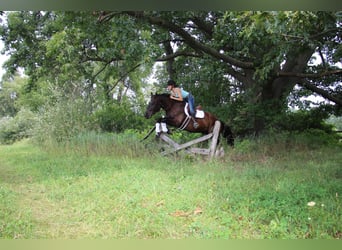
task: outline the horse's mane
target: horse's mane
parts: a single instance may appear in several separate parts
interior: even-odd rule
[[[176,100],[170,98],[170,94],[168,93],[159,93],[161,94],[156,93],[156,94],[153,95],[161,98],[166,98],[167,100],[168,101],[174,104],[180,105],[178,104],[185,105],[184,102],[180,102]]]
[[[155,95],[157,96],[170,97],[170,94],[168,93],[162,93],[160,94],[156,93]]]

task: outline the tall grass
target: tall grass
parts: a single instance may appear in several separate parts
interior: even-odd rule
[[[49,141],[45,141],[44,144],[47,150],[52,153],[65,154],[63,153],[85,156],[89,156],[93,155],[98,156],[119,156],[133,158],[144,156],[147,152],[144,145],[141,143],[139,143],[139,139],[137,134],[128,132],[122,134],[104,133],[90,132],[87,132],[76,135],[69,140],[62,142],[57,142],[54,140]]]
[[[225,157],[211,161],[198,157],[160,156],[156,143],[151,139],[142,144],[134,134],[127,133],[121,135],[86,133],[75,137],[67,143],[38,146],[26,141],[9,146],[0,146],[0,195],[2,201],[0,207],[0,238],[36,238],[61,239],[88,238],[143,239],[147,238],[180,239],[186,238],[205,239],[304,239],[308,238],[323,239],[342,238],[342,206],[340,197],[342,193],[341,146],[336,145],[312,146],[303,140],[285,135],[272,136],[257,140],[238,140],[235,149],[227,148]]]

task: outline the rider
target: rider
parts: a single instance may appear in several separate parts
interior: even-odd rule
[[[190,114],[194,123],[193,124],[196,129],[198,126],[198,124],[195,119],[195,112],[196,112],[194,108],[194,98],[191,93],[188,92],[178,87],[175,81],[171,79],[167,83],[167,91],[168,89],[171,93],[170,98],[179,101],[185,101],[189,104]]]

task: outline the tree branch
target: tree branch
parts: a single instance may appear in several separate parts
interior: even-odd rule
[[[116,14],[120,14],[119,13],[112,11],[94,11],[93,13],[94,15],[98,15],[98,21],[99,23],[108,21],[113,18]]]
[[[314,39],[315,39],[328,33],[336,31],[338,32],[342,31],[342,29],[337,27],[329,29],[328,29],[316,34],[311,35],[308,39],[311,39],[309,40]],[[283,38],[284,36],[286,40],[288,38],[295,39],[295,41],[300,40],[304,40],[308,38],[303,37],[305,36],[300,36],[288,34],[282,34]]]
[[[104,13],[104,18],[99,17],[100,20],[108,21],[116,15],[119,14],[125,14],[158,26],[162,28],[177,34],[183,39],[174,39],[171,41],[181,41],[188,44],[192,48],[198,53],[193,53],[185,51],[178,51],[172,54],[161,57],[156,59],[156,61],[167,61],[179,56],[202,57],[201,52],[207,53],[207,54],[212,56],[225,62],[231,64],[231,66],[227,68],[227,72],[231,75],[237,79],[242,82],[247,78],[234,69],[233,65],[234,66],[247,69],[253,69],[253,62],[244,62],[231,57],[220,53],[216,50],[212,48],[208,47],[201,43],[196,40],[188,33],[180,27],[166,20],[156,17],[146,16],[143,11],[125,11],[121,12],[109,12]],[[206,32],[210,32],[209,24],[204,29],[204,23],[200,23],[197,19],[196,21],[192,20],[197,26],[198,24],[200,30],[206,29]]]
[[[322,61],[323,68],[324,67],[326,67],[326,65],[324,57],[322,53],[321,49],[319,49],[318,52]]]
[[[202,31],[210,38],[212,38],[213,34],[213,25],[211,25],[211,24],[204,21],[198,17],[195,17],[191,19],[196,26]]]
[[[310,35],[310,39],[314,39],[318,37],[322,36],[328,33],[338,31],[337,33],[342,31],[342,29],[339,27],[335,27],[330,29],[324,30],[322,32],[315,34],[311,36]]]
[[[196,53],[195,53],[184,51],[179,51],[175,52],[171,54],[169,54],[165,56],[155,59],[155,61],[167,61],[175,58],[180,56],[195,57],[200,57],[203,55]]]
[[[115,83],[107,92],[108,95],[116,86],[117,86],[120,81],[121,81],[126,77],[132,72],[136,69],[142,65],[142,63],[139,63],[133,67],[119,78]]]
[[[108,61],[110,62],[106,62],[104,66],[101,68],[103,69],[101,69],[93,76],[91,77],[94,79],[102,72],[106,69],[105,68],[113,61]]]
[[[172,78],[173,80],[175,71],[173,67],[175,57],[171,57],[170,55],[172,55],[174,53],[170,41],[164,41],[163,44],[166,53],[167,61],[167,71],[171,80]]]
[[[143,13],[144,12],[127,11],[126,14],[135,18],[145,20],[151,24],[156,25],[162,28],[172,32],[178,35],[184,39],[187,45],[197,51],[201,51],[215,58],[240,68],[253,68],[254,64],[251,62],[244,62],[222,53],[211,47],[205,45],[197,40],[187,32],[183,29],[177,25],[165,19],[159,17],[153,16],[148,16]]]
[[[327,91],[324,90],[317,87],[313,84],[308,81],[309,80],[304,79],[300,79],[299,82],[299,84],[305,88],[314,92],[331,101],[339,105],[340,106],[342,106],[342,100]]]
[[[287,72],[278,72],[277,75],[279,77],[289,77],[306,78],[320,78],[325,76],[336,75],[342,75],[342,70],[333,70],[331,71],[327,71],[315,74],[305,73]]]

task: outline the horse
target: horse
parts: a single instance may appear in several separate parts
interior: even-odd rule
[[[184,101],[180,101],[174,100],[170,98],[170,94],[151,94],[151,98],[146,110],[145,114],[145,118],[149,119],[156,113],[162,109],[166,112],[166,116],[164,118],[160,118],[157,122],[163,121],[168,125],[174,127],[182,129],[189,132],[196,133],[208,134],[212,132],[214,128],[215,122],[219,119],[211,113],[204,111],[204,118],[195,118],[198,124],[196,127],[190,119],[185,112],[185,108],[186,104]],[[234,139],[233,134],[229,126],[228,126],[223,122],[219,120],[221,123],[220,132],[226,140],[228,145],[233,146],[234,144]]]

